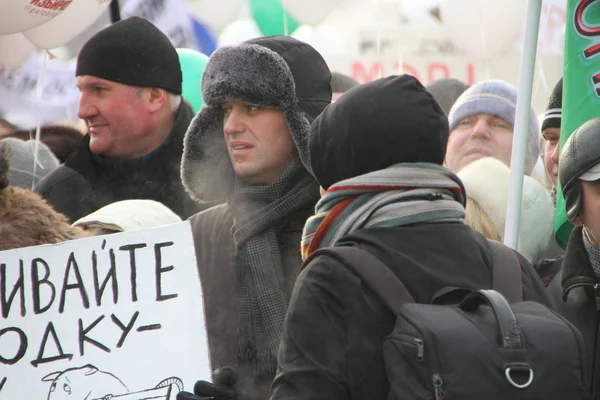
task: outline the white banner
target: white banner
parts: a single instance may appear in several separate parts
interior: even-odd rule
[[[63,399],[84,400],[101,399],[112,394],[112,400],[134,400],[149,399],[174,400],[177,392],[183,389],[192,390],[196,379],[210,379],[210,372],[201,287],[197,270],[192,236],[189,221],[153,229],[87,238],[56,245],[39,246],[0,252],[0,311],[3,319],[0,325],[0,399]]]
[[[123,8],[121,12],[122,19],[134,16],[139,16],[147,19],[150,21],[169,37],[173,44],[176,48],[183,47],[197,49],[197,45],[193,30],[191,19],[186,6],[184,0],[129,0]]]
[[[493,79],[502,79],[517,87],[519,76],[519,54],[511,53],[497,58],[492,61],[474,60],[465,56],[447,55],[428,55],[408,54],[404,57],[337,57],[329,56],[325,58],[331,70],[347,74],[353,77],[362,83],[390,75],[405,73],[413,75],[421,81],[423,85],[427,85],[439,79],[448,78],[456,78],[470,85],[482,80]],[[562,75],[563,60],[561,55],[547,55],[538,57],[534,81],[532,99],[532,104],[538,114],[544,112],[553,87]]]

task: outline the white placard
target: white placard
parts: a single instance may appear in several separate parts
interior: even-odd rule
[[[0,399],[94,400],[111,394],[113,400],[173,400],[180,389],[192,391],[196,379],[210,379],[210,372],[201,287],[197,270],[191,229],[189,221],[157,228],[82,239],[59,244],[17,249],[0,253]]]

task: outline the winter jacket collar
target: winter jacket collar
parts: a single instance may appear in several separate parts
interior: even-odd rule
[[[89,147],[90,139],[89,134],[85,135],[64,165],[75,171],[89,181],[98,181],[102,175],[109,175],[111,179],[122,180],[131,180],[136,178],[140,172],[147,171],[148,165],[157,165],[152,174],[164,175],[172,172],[172,168],[160,168],[159,166],[170,160],[177,160],[181,157],[182,151],[181,144],[186,130],[192,118],[182,103],[176,113],[173,127],[165,142],[158,148],[143,157],[131,160],[108,160],[98,161],[98,156],[91,152]]]
[[[576,287],[593,288],[598,282],[592,267],[583,241],[582,228],[576,227],[571,233],[564,257],[561,274],[562,296],[564,302],[567,299],[569,292]]]

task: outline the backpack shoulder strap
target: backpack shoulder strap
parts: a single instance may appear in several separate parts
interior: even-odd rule
[[[502,294],[508,299],[510,303],[515,303],[523,300],[523,290],[521,265],[518,256],[512,249],[497,241],[488,240],[492,254],[492,288]]]
[[[333,247],[323,248],[316,251],[305,261],[305,265],[318,255],[329,255],[339,260],[349,269],[359,276],[363,282],[367,284],[378,297],[395,315],[399,315],[400,307],[405,303],[412,303],[414,300],[405,286],[397,276],[382,262],[379,259],[368,252],[357,247],[345,246]]]

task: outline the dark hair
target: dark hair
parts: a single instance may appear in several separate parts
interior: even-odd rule
[[[0,143],[0,190],[4,189],[10,185],[8,174],[9,170],[10,147],[4,143]]]

